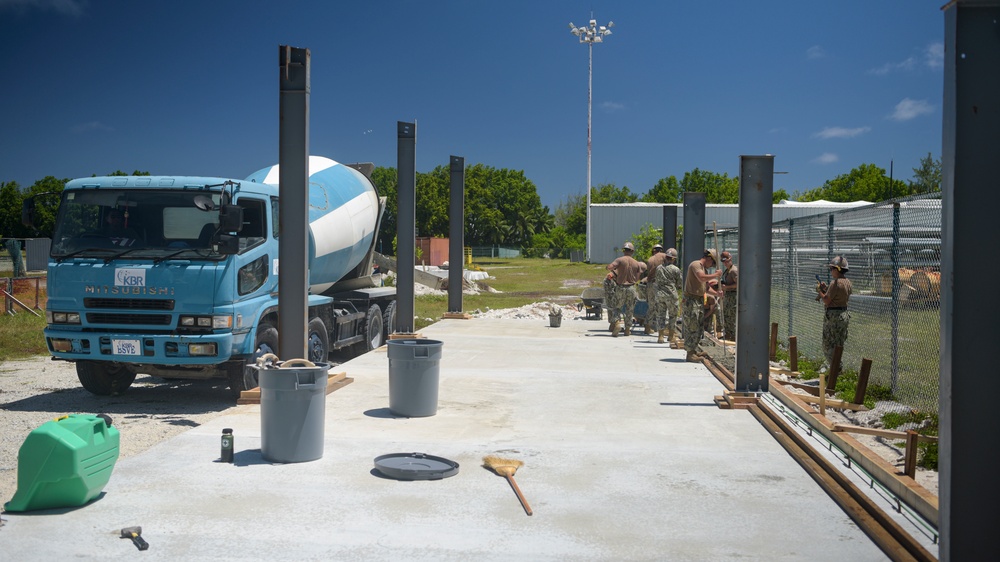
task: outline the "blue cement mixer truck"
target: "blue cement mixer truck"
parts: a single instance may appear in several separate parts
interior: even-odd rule
[[[255,370],[249,368],[261,355],[278,351],[279,195],[277,165],[260,170],[243,180],[208,177],[164,176],[116,176],[75,179],[66,184],[57,213],[48,267],[45,340],[53,357],[74,362],[81,385],[93,394],[110,395],[125,392],[139,373],[170,379],[227,379],[234,394],[256,386]],[[333,351],[355,355],[382,346],[395,324],[396,289],[379,286],[372,274],[374,247],[385,204],[370,178],[371,164],[345,165],[323,157],[309,157],[309,231],[308,360],[325,362]],[[35,199],[27,199],[22,210],[24,223],[34,223]]]

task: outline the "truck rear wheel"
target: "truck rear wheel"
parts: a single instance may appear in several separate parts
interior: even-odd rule
[[[257,378],[257,371],[249,366],[256,365],[257,359],[268,353],[278,354],[278,330],[268,323],[261,323],[258,327],[255,339],[255,351],[245,364],[239,365],[228,372],[230,391],[234,397],[238,398],[243,390],[250,390],[259,386],[259,382]]]
[[[307,344],[308,360],[314,362],[328,362],[329,347],[329,336],[324,322],[318,318],[312,318],[308,324],[308,331]]]
[[[136,377],[136,373],[125,365],[117,363],[86,361],[76,361],[76,369],[78,378],[85,389],[96,395],[105,396],[121,394],[131,385]]]
[[[359,347],[359,354],[378,348],[383,344],[383,321],[381,308],[376,304],[372,304],[365,319],[365,325],[364,332],[366,339]]]
[[[396,309],[397,311],[396,301],[390,301],[383,314],[383,341],[388,341],[390,335],[395,332],[396,320]]]

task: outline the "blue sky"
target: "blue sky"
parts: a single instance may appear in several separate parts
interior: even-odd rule
[[[592,184],[613,183],[644,194],[661,178],[699,169],[738,176],[739,155],[775,154],[775,188],[802,192],[868,162],[888,170],[892,160],[896,179],[908,180],[927,152],[940,158],[944,20],[940,0],[655,1],[469,0],[281,1],[0,0],[0,179],[27,186],[48,175],[71,178],[139,169],[158,175],[204,175],[241,178],[278,161],[278,46],[285,45],[311,49],[310,152],[344,162],[370,161],[379,166],[396,167],[396,121],[417,121],[416,170],[425,173],[459,155],[470,164],[523,170],[551,210],[571,195],[586,193],[588,48],[572,35],[567,24],[614,21],[613,34],[594,47]]]

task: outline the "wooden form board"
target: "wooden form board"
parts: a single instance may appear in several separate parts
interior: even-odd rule
[[[353,382],[353,378],[347,377],[345,372],[328,375],[326,391],[327,395]],[[236,403],[242,405],[249,404],[260,404],[260,396],[261,392],[259,387],[250,390],[242,391],[240,397]]]

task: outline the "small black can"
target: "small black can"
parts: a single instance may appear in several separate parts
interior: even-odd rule
[[[234,458],[234,445],[233,430],[230,428],[226,428],[222,430],[221,447],[221,462],[232,463]]]

